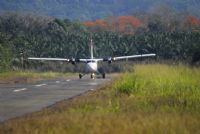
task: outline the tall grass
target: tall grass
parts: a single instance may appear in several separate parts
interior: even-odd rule
[[[200,72],[199,68],[192,68],[182,65],[175,66],[157,65],[136,65],[135,68],[134,73],[130,74],[126,73],[114,86],[116,92],[127,94],[132,98],[137,100],[139,97],[145,97],[140,101],[143,108],[145,103],[148,107],[151,106],[153,110],[159,109],[165,109],[170,111],[177,110],[191,111],[198,112],[200,109],[200,105],[198,105],[200,101]]]
[[[77,134],[100,134],[104,133],[127,134],[131,133],[142,134],[168,133],[179,134],[199,134],[200,132],[199,125],[200,127],[200,83],[200,68],[193,68],[183,65],[171,66],[158,64],[156,65],[135,65],[133,73],[125,73],[117,80],[107,87],[97,91],[83,95],[70,101],[62,102],[55,106],[21,119],[12,120],[0,125],[0,133],[5,134],[5,133],[22,134],[28,133],[31,134]]]

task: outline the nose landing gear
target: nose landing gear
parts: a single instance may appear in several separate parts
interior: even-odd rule
[[[95,75],[93,72],[91,75],[91,79],[94,79]]]

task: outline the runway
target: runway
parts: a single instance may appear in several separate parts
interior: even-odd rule
[[[2,122],[9,119],[17,117],[40,110],[46,107],[54,104],[57,102],[74,97],[90,90],[94,90],[104,85],[110,81],[111,81],[111,76],[109,76],[105,79],[91,79],[87,77],[82,79],[69,78],[57,80],[45,80],[32,84],[12,84],[10,85],[0,84],[0,122]]]

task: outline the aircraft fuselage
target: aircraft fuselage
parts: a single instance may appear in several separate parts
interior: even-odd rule
[[[87,62],[86,67],[88,72],[91,73],[97,73],[98,72],[98,68],[97,61],[93,60],[95,61],[91,61]]]

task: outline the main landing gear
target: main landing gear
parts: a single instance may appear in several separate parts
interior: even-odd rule
[[[79,79],[82,79],[83,75],[84,74],[79,74]]]
[[[106,75],[105,73],[102,73],[102,78],[105,79]]]

